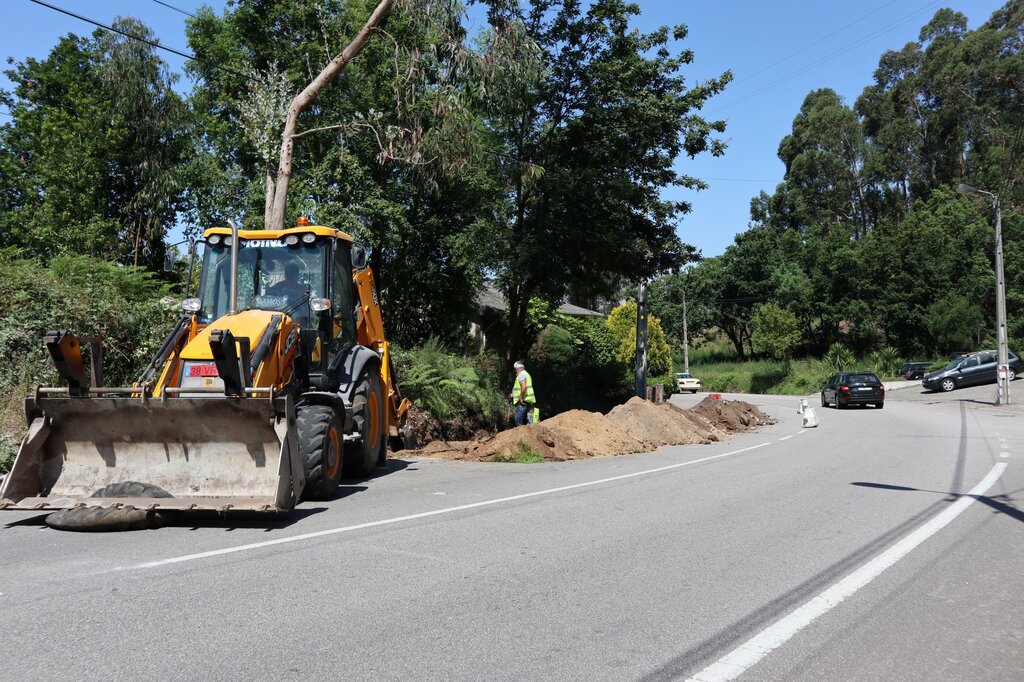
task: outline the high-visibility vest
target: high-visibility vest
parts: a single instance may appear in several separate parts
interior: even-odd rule
[[[530,374],[524,370],[526,377],[526,390],[524,400],[525,404],[535,404],[536,401],[532,382],[532,378]],[[518,402],[520,398],[520,388],[517,374],[516,379],[515,377],[512,393],[514,402]]]

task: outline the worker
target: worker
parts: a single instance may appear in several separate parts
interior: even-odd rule
[[[536,402],[531,376],[526,370],[523,361],[517,361],[514,365],[516,376],[515,382],[510,396],[515,406],[515,422],[517,426],[534,422],[533,415]]]
[[[284,279],[271,286],[268,291],[270,295],[286,297],[288,305],[296,303],[306,295],[306,288],[299,280],[299,265],[294,262],[290,262],[285,265],[284,272]]]

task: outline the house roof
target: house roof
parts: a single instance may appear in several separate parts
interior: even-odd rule
[[[507,307],[503,294],[490,283],[485,282],[481,290],[477,293],[476,300],[478,304],[483,308],[488,308],[500,312],[504,312]],[[574,317],[604,317],[603,313],[578,306],[568,303],[564,303],[557,308],[557,312]]]

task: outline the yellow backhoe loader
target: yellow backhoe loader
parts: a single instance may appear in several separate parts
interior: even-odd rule
[[[25,400],[29,430],[0,492],[0,509],[63,510],[85,508],[134,508],[140,510],[245,510],[275,512],[291,509],[300,499],[325,500],[334,496],[342,474],[365,475],[385,464],[388,446],[396,449],[413,437],[404,424],[409,402],[402,397],[393,374],[376,287],[363,250],[347,234],[328,227],[308,225],[301,217],[297,227],[276,231],[217,228],[207,229],[198,296],[181,302],[185,313],[136,383],[124,388],[101,386],[102,369],[94,364],[91,385],[87,385],[80,342],[71,332],[48,332],[43,339],[67,387],[37,389]]]

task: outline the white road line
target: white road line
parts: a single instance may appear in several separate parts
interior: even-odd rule
[[[1009,453],[1007,452],[1000,452],[1000,457],[1003,458],[1007,458],[1009,457]]]
[[[779,441],[785,441],[795,436],[792,434],[787,436],[779,438]]]
[[[998,462],[977,486],[926,523],[856,571],[762,631],[699,673],[690,678],[688,682],[723,682],[738,677],[809,624],[851,596],[926,540],[950,523],[973,503],[977,497],[984,495],[999,478],[1008,465]]]
[[[368,528],[387,525],[493,505],[598,485],[675,469],[715,460],[750,451],[771,444],[767,442],[726,453],[652,469],[565,486],[462,505],[354,525],[329,529],[265,541],[253,543],[122,567],[114,570],[145,569],[246,551],[276,545],[301,541]]]
[[[806,432],[807,430],[805,429],[803,429],[799,431],[798,434],[802,434]]]

